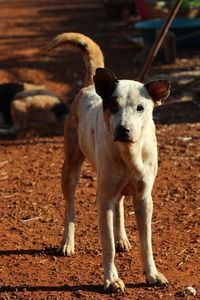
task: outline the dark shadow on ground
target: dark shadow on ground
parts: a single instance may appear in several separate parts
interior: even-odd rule
[[[57,248],[46,248],[42,249],[30,249],[24,250],[26,249],[12,250],[1,250],[0,252],[0,256],[18,255],[35,255],[42,254],[53,255],[57,255]]]
[[[45,292],[52,291],[61,292],[59,291],[65,292],[69,292],[84,291],[101,294],[105,294],[107,293],[103,290],[103,286],[101,285],[80,285],[70,286],[68,285],[60,286],[14,286],[7,285],[9,286],[2,286],[0,289],[0,291],[1,293],[6,292],[16,292],[14,291],[22,292],[26,291],[31,292],[43,291]],[[143,289],[149,285],[142,283],[140,284],[127,284],[126,286],[127,288],[136,289],[141,288]],[[117,295],[120,296],[120,293]]]
[[[187,101],[183,102],[171,103],[169,102],[161,106],[155,108],[154,113],[154,120],[156,124],[172,124],[191,123],[195,123],[200,122],[200,107],[199,107],[192,101]]]

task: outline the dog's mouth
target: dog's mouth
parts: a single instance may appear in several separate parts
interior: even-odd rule
[[[114,137],[114,141],[117,142],[117,141],[121,143],[134,143],[134,141],[128,138],[126,139],[115,139]]]
[[[134,143],[133,139],[128,135],[122,135],[124,136],[120,135],[115,135],[114,137],[114,141],[117,142],[117,141],[123,143]]]

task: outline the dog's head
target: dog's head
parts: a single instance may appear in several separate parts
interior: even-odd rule
[[[154,105],[158,105],[169,95],[170,83],[166,80],[158,80],[143,84],[139,82],[130,80],[118,80],[112,72],[106,69],[98,68],[94,77],[95,88],[98,95],[102,98],[105,122],[109,130],[113,137],[114,141],[136,143],[139,138],[143,128],[148,123],[148,119],[152,120],[152,113]]]

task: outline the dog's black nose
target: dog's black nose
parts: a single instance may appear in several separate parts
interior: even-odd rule
[[[123,125],[119,125],[116,130],[115,137],[115,141],[129,141],[130,139],[129,135],[130,129],[130,128]]]
[[[124,135],[128,134],[130,131],[129,127],[127,127],[123,125],[119,125],[118,130],[119,134]]]

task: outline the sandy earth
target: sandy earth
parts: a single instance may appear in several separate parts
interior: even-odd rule
[[[147,286],[141,268],[137,231],[131,200],[127,198],[125,211],[127,232],[133,248],[129,253],[117,254],[116,261],[119,273],[126,285],[125,293],[109,295],[104,293],[102,287],[103,271],[101,261],[101,249],[99,241],[95,197],[96,178],[87,161],[84,165],[77,191],[77,213],[76,254],[71,257],[58,257],[55,250],[59,245],[62,235],[64,220],[64,203],[60,186],[60,173],[63,160],[63,137],[37,137],[5,139],[0,140],[0,278],[0,299],[122,299],[180,299],[185,286],[193,286],[197,291],[196,297],[185,295],[185,299],[199,299],[200,276],[199,248],[200,244],[199,227],[200,193],[200,109],[192,101],[192,89],[199,86],[199,80],[183,89],[185,85],[200,75],[200,47],[193,49],[179,49],[176,63],[168,65],[155,64],[149,75],[149,79],[160,76],[172,79],[172,95],[167,103],[155,111],[159,153],[159,170],[153,192],[154,200],[153,233],[153,247],[158,268],[163,271],[170,283],[169,287],[161,288]],[[55,51],[49,56],[39,56],[38,51],[56,34],[66,31],[77,31],[89,35],[101,45],[106,58],[106,66],[114,71],[121,78],[137,79],[144,60],[140,49],[127,40],[135,34],[130,25],[123,22],[111,22],[107,20],[101,2],[85,0],[64,1],[48,0],[0,1],[1,22],[0,27],[0,74],[1,82],[19,81],[28,81],[37,84],[44,84],[55,92],[65,101],[71,101],[72,97],[82,84],[84,73],[83,63],[79,55],[65,49]]]

